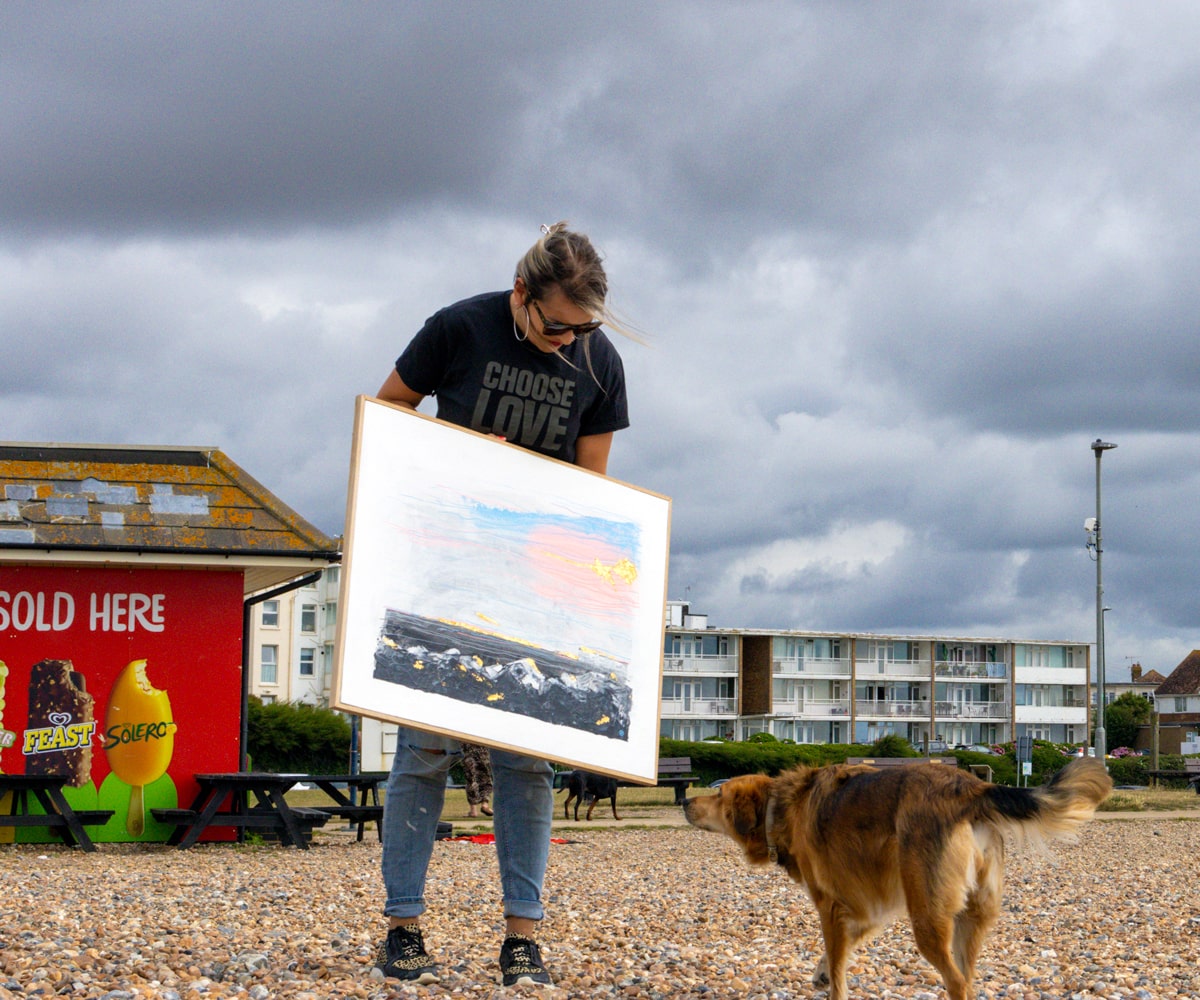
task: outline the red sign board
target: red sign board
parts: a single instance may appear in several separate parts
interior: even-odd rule
[[[113,810],[109,824],[89,830],[93,839],[104,841],[163,840],[174,828],[155,821],[150,810],[188,804],[195,790],[194,773],[237,771],[239,760],[243,576],[240,571],[148,570],[114,568],[0,567],[0,773],[68,774],[65,794],[75,808]],[[45,829],[0,827],[0,840],[50,840]]]

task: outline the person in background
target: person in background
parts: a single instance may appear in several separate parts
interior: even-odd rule
[[[489,802],[493,786],[488,749],[480,744],[463,742],[462,747],[462,761],[465,778],[465,791],[468,804],[468,817],[475,818],[481,813],[489,817],[494,814]]]
[[[378,393],[380,399],[414,409],[430,394],[437,398],[437,417],[604,475],[614,433],[629,425],[623,364],[601,324],[620,330],[607,305],[607,279],[601,258],[587,237],[560,223],[547,227],[518,263],[511,288],[462,300],[435,312],[406,347]],[[382,868],[389,929],[376,957],[378,973],[412,984],[439,982],[438,964],[426,949],[419,919],[426,909],[425,881],[444,801],[447,771],[464,753],[459,740],[401,727],[387,788]],[[505,933],[498,958],[503,986],[551,984],[535,934],[544,913],[542,897],[554,806],[551,765],[546,761],[517,752],[491,750],[495,842],[500,869]]]

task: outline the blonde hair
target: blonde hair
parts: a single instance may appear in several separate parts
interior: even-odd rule
[[[541,227],[542,235],[517,264],[514,279],[521,279],[531,298],[540,299],[557,286],[569,301],[618,332],[637,340],[642,338],[615,315],[607,303],[608,284],[602,257],[586,235],[569,230],[567,221],[560,221],[552,225]]]

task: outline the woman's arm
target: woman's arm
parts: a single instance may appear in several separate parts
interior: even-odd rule
[[[586,469],[606,475],[608,459],[613,437],[613,432],[581,436],[576,440],[575,464]]]
[[[424,395],[416,392],[407,386],[394,367],[377,394],[377,398],[415,410],[424,398]]]

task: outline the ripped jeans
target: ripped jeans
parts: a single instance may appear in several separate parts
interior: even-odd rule
[[[383,822],[382,874],[386,892],[385,915],[412,918],[424,913],[426,876],[445,796],[447,772],[462,755],[460,740],[400,727],[397,737],[397,748],[387,785]],[[554,803],[552,768],[548,761],[493,749],[491,755],[495,840],[502,885],[504,916],[539,920],[543,918],[542,885],[547,864]]]

